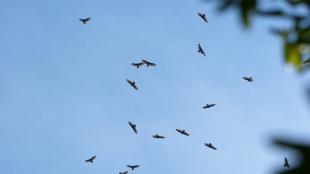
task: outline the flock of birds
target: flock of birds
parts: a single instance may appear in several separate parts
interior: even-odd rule
[[[155,67],[156,65],[155,63],[142,59],[141,62],[135,63],[131,63],[131,65],[137,68],[139,68],[144,65],[148,67]],[[138,134],[137,125],[130,121],[128,123],[131,128],[135,134]],[[128,84],[134,88],[135,90],[139,90],[139,89],[135,81],[127,79]],[[202,56],[206,56],[206,54],[204,50],[200,44],[198,42],[198,47],[197,52],[201,54]],[[202,20],[206,23],[208,23],[208,20],[206,14],[198,12],[198,16],[202,18]],[[190,135],[186,130],[182,129],[176,129],[176,131],[182,135],[186,136],[190,136]],[[217,148],[211,143],[204,143],[205,146],[213,150],[217,150]],[[165,139],[166,137],[162,135],[158,134],[155,134],[151,136],[155,139]],[[82,18],[78,19],[84,24],[87,24],[91,19],[90,17],[86,18]],[[90,158],[84,161],[87,163],[93,163],[96,158],[96,154]],[[283,166],[289,169],[290,165],[287,158],[285,156]],[[141,166],[139,165],[127,165],[127,167],[133,171],[137,168]],[[206,105],[201,108],[203,109],[208,109],[213,107],[217,104],[206,104]],[[250,82],[254,82],[254,79],[251,77],[242,77],[243,80]],[[303,64],[310,64],[310,58],[304,61],[303,60]],[[119,172],[119,174],[128,174],[128,170],[123,172]]]

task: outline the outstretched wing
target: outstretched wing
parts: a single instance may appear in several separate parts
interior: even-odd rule
[[[128,122],[130,126],[136,134],[138,133],[137,130],[136,125],[133,123],[129,121],[130,122]]]
[[[131,84],[134,89],[137,90],[138,90],[138,88],[136,84],[133,83]]]
[[[131,80],[127,79],[126,79],[129,84],[131,85],[133,82]]]

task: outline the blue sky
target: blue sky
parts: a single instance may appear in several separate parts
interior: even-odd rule
[[[269,26],[283,24],[278,21],[255,20],[251,30],[243,29],[234,13],[218,14],[212,5],[208,5],[199,1],[177,0],[133,0],[129,1],[101,0],[65,0],[42,1],[36,0],[1,0],[0,5],[0,97],[0,132],[1,142],[0,173],[17,174],[41,174],[70,173],[83,174],[116,173],[126,170],[126,164],[138,164],[142,166],[133,173],[177,173],[181,174],[194,173],[219,173],[254,174],[269,173],[281,167],[284,156],[291,156],[289,152],[271,146],[270,139],[276,135],[291,137],[306,137],[310,133],[308,104],[304,98],[305,76],[287,72],[283,66],[280,40],[268,32]],[[158,67],[135,69],[129,63],[140,61],[143,57],[156,63]],[[139,134],[135,136],[126,123],[130,120],[138,125]],[[126,82],[126,78],[135,80],[141,90],[135,92]],[[201,57],[196,51],[198,41],[206,49],[207,57]],[[206,12],[210,24],[205,24],[197,15],[198,11]],[[184,137],[176,133],[175,128],[186,129],[192,136]],[[202,145],[206,142],[211,142],[218,147],[218,151],[211,151]],[[93,17],[89,24],[83,25],[78,21],[78,17]],[[156,133],[163,134],[168,138],[160,141],[152,139],[151,135]],[[241,76],[253,76],[255,80],[253,85],[243,81]],[[84,160],[96,154],[97,158],[94,164],[85,164]],[[216,107],[206,110],[200,108],[207,103],[217,103]]]

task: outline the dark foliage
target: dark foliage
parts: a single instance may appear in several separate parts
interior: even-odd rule
[[[281,39],[283,43],[283,53],[286,63],[291,64],[298,70],[304,70],[308,65],[303,65],[302,62],[310,57],[310,0],[269,0],[270,6],[267,8],[263,8],[261,4],[262,4],[263,0],[213,0],[218,6],[218,10],[221,12],[227,11],[229,9],[235,9],[238,13],[242,22],[245,27],[250,27],[252,18],[259,16],[266,18],[277,18],[290,22],[291,26],[287,28],[272,28],[271,30],[274,34],[278,35]],[[288,7],[279,6],[275,3],[277,1],[286,5],[283,5]],[[306,12],[301,13],[297,8],[301,8],[300,7],[304,8]]]

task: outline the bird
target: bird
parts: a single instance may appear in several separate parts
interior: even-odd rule
[[[152,136],[153,138],[158,139],[164,139],[166,137],[161,135],[156,134]]]
[[[243,79],[249,82],[253,82],[255,80],[251,77],[243,77]]]
[[[128,174],[128,171],[123,171],[125,172],[119,172],[119,174]]]
[[[190,136],[190,134],[184,130],[178,129],[176,129],[176,131],[183,135],[188,136]]]
[[[204,145],[214,150],[218,150],[217,149],[216,147],[211,144],[213,143],[204,143]]]
[[[128,123],[133,130],[135,134],[136,133],[137,135],[138,132],[137,131],[136,124],[133,123],[129,121]]]
[[[290,166],[288,162],[288,160],[285,156],[284,161],[284,167],[289,168]]]
[[[207,24],[208,22],[206,15],[206,14],[198,12],[198,14]]]
[[[217,104],[207,104],[201,108],[206,109],[216,106],[215,105]]]
[[[131,63],[131,65],[136,67],[137,68],[138,68],[143,65],[145,64],[141,62],[142,63]]]
[[[79,20],[84,24],[88,23],[91,19],[91,17],[86,17],[88,18],[80,18]]]
[[[93,156],[89,159],[85,160],[86,163],[93,163],[96,158],[96,155]]]
[[[204,56],[206,56],[206,55],[200,44],[198,42],[198,53],[200,53]]]
[[[310,58],[309,58],[303,61],[304,66],[305,64],[309,64],[310,62]]]
[[[135,83],[135,82],[128,79],[127,78],[127,82],[136,90],[138,90],[138,88]]]
[[[141,165],[127,165],[127,167],[131,169],[132,170],[133,170],[139,167]]]
[[[141,63],[143,63],[147,65],[147,67],[152,66],[156,66],[156,64],[148,61],[144,59],[142,59]]]

